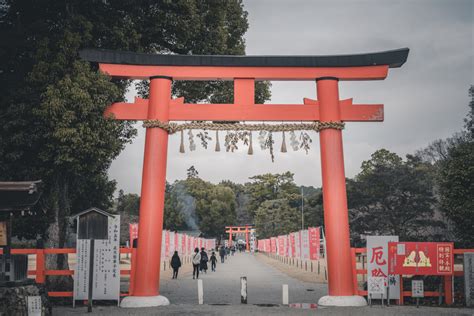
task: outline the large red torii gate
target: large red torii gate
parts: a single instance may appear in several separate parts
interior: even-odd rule
[[[83,50],[80,54],[83,59],[99,63],[100,70],[115,78],[150,80],[149,100],[136,98],[134,103],[115,103],[106,110],[105,116],[111,115],[120,120],[158,120],[163,122],[191,120],[226,121],[310,121],[331,122],[354,121],[383,121],[383,104],[353,104],[351,99],[339,100],[338,81],[363,80],[384,80],[390,68],[400,67],[407,59],[409,49],[405,48],[386,52],[354,55],[324,56],[207,56],[142,54],[104,50]],[[135,283],[133,295],[124,299],[122,307],[155,306],[170,303],[167,299],[159,295],[159,273],[167,158],[168,132],[159,128],[147,128],[146,135],[142,181]],[[328,128],[320,131],[320,143],[325,225],[327,242],[328,278],[328,295],[319,300],[319,305],[366,305],[365,300],[355,294],[351,265],[348,215],[343,155],[342,130]],[[172,99],[171,88],[172,80],[234,80],[234,104],[186,104],[183,98]],[[255,80],[303,80],[316,82],[317,100],[305,99],[303,104],[255,104]]]
[[[251,232],[251,228],[253,228],[253,225],[243,225],[241,226],[227,226],[225,227],[226,231],[225,232],[230,235],[229,236],[229,247],[231,246],[232,242],[232,236],[235,234],[244,233],[245,235],[246,249],[248,251],[250,250],[249,239],[249,233]]]

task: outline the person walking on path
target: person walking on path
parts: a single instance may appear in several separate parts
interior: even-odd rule
[[[177,279],[178,273],[178,271],[181,266],[181,261],[177,251],[175,251],[173,256],[172,256],[170,264],[173,270],[173,279]]]
[[[225,253],[225,251],[224,246],[222,246],[219,251],[219,254],[221,259],[221,263],[224,263]]]
[[[199,248],[195,248],[194,253],[192,260],[193,268],[193,279],[198,279],[199,277],[199,270],[201,259],[201,255],[199,252]]]
[[[207,263],[209,259],[207,253],[204,248],[201,248],[201,255],[200,266],[200,270],[205,272],[207,274],[208,265]]]
[[[216,265],[217,259],[214,251],[213,251],[211,256],[210,259],[211,265],[211,269],[214,273],[216,270]]]

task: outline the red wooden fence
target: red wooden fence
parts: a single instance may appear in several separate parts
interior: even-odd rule
[[[357,269],[356,262],[356,255],[366,253],[366,248],[351,248],[352,257],[352,261],[354,281],[354,288],[357,289],[355,294],[358,295],[367,296],[368,294],[366,290],[362,290],[358,288],[357,275],[367,275],[367,269]],[[452,283],[453,281],[452,276],[444,276],[445,302],[447,305],[451,305],[453,302],[453,292]],[[400,294],[404,293],[400,297],[399,304],[402,305],[404,300],[404,296],[411,297],[412,293],[411,291],[405,291],[403,287],[403,277],[404,276],[400,275]],[[424,294],[427,297],[438,297],[444,294],[437,291],[425,291]],[[459,254],[463,254],[467,252],[474,252],[474,249],[454,249],[454,255]],[[454,276],[463,276],[463,271],[454,271]]]
[[[36,255],[36,270],[28,270],[28,275],[34,275],[37,283],[45,283],[46,279],[46,276],[70,276],[74,275],[74,270],[47,270],[45,266],[45,255],[52,254],[76,254],[76,248],[50,248],[48,249],[11,249],[11,254],[17,254]],[[136,250],[133,248],[120,248],[120,254],[128,253],[132,253],[131,266],[131,270],[120,270],[120,275],[130,275],[129,293],[121,293],[121,296],[127,296],[133,294],[133,286],[134,282],[133,277],[133,264]],[[48,292],[49,297],[73,297],[73,291],[66,291],[58,292],[58,291]],[[3,254],[3,250],[0,248],[0,254]]]
[[[36,255],[36,270],[28,270],[28,275],[35,275],[35,279],[37,283],[45,283],[46,276],[70,276],[74,275],[74,270],[47,270],[45,266],[45,255],[52,254],[76,254],[76,248],[63,248],[61,249],[53,248],[47,249],[12,249],[10,254],[17,254]],[[354,279],[354,287],[358,289],[355,294],[360,295],[367,296],[367,291],[358,288],[357,274],[367,275],[367,269],[357,269],[356,264],[356,255],[366,253],[366,248],[351,248],[353,273]],[[133,295],[134,282],[133,277],[134,263],[137,251],[133,248],[120,248],[120,254],[131,253],[131,270],[120,270],[121,275],[130,275],[129,293],[121,293],[121,296]],[[452,276],[444,276],[445,299],[446,305],[451,305],[453,301],[452,284]],[[54,292],[47,292],[50,297],[73,297],[73,291]],[[400,293],[403,293],[398,304],[403,304],[403,297],[412,295],[412,291],[405,291],[403,288],[403,276],[400,276]],[[444,294],[437,291],[425,291],[424,295],[428,297],[437,297]],[[454,249],[454,254],[463,254],[466,252],[474,252],[474,249]],[[463,271],[454,271],[454,276],[463,276]],[[0,255],[4,250],[0,249]]]

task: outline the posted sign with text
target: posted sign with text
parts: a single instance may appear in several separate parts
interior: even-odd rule
[[[100,300],[119,300],[120,288],[120,260],[119,256],[120,228],[120,216],[116,215],[108,218],[108,239],[102,240],[94,240],[93,270],[90,272],[91,244],[91,240],[87,239],[77,239],[76,251],[77,255],[77,262],[74,273],[74,300],[83,300],[88,299],[89,287],[89,279],[92,275],[93,280],[92,287],[92,298]]]
[[[453,243],[421,242],[389,242],[389,273],[394,274],[425,275],[452,275],[454,270],[453,263]]]
[[[368,267],[367,271],[368,277],[368,294],[374,294],[376,299],[380,294],[381,296],[380,290],[375,290],[380,287],[380,277],[384,280],[383,284],[384,288],[389,287],[390,299],[400,299],[400,280],[398,275],[394,275],[394,273],[389,273],[388,263],[389,259],[388,252],[388,248],[389,242],[398,241],[398,236],[367,236],[367,255]],[[383,298],[386,299],[386,292],[383,293]],[[370,292],[372,288],[374,291]]]

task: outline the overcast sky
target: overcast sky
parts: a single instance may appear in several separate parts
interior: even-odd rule
[[[369,159],[371,154],[378,149],[385,148],[403,156],[426,146],[434,140],[448,137],[462,128],[469,100],[467,93],[469,85],[474,83],[474,0],[419,1],[395,0],[347,1],[285,1],[281,0],[253,1],[244,1],[249,21],[249,30],[245,36],[248,55],[308,55],[345,54],[373,52],[409,47],[410,51],[407,63],[400,68],[390,69],[387,79],[383,81],[361,82],[340,82],[340,99],[353,98],[355,103],[383,103],[385,107],[385,121],[381,123],[348,123],[343,133],[346,175],[351,178],[359,172],[362,161]],[[284,154],[276,151],[275,163],[271,163],[269,154],[259,149],[258,144],[254,144],[254,156],[248,156],[244,148],[235,153],[218,152],[201,149],[199,143],[195,152],[179,153],[179,135],[169,136],[167,180],[171,182],[186,177],[186,169],[194,165],[203,179],[216,183],[224,179],[245,183],[252,174],[294,172],[296,184],[321,186],[319,135],[312,132],[313,145],[309,153],[288,151]],[[109,174],[126,193],[140,193],[145,131],[139,124],[138,135],[112,164]],[[316,98],[315,82],[274,82],[272,88],[272,99],[269,103],[302,103],[303,97]],[[282,140],[278,134],[274,148],[279,149]],[[133,97],[133,91],[126,96]]]

